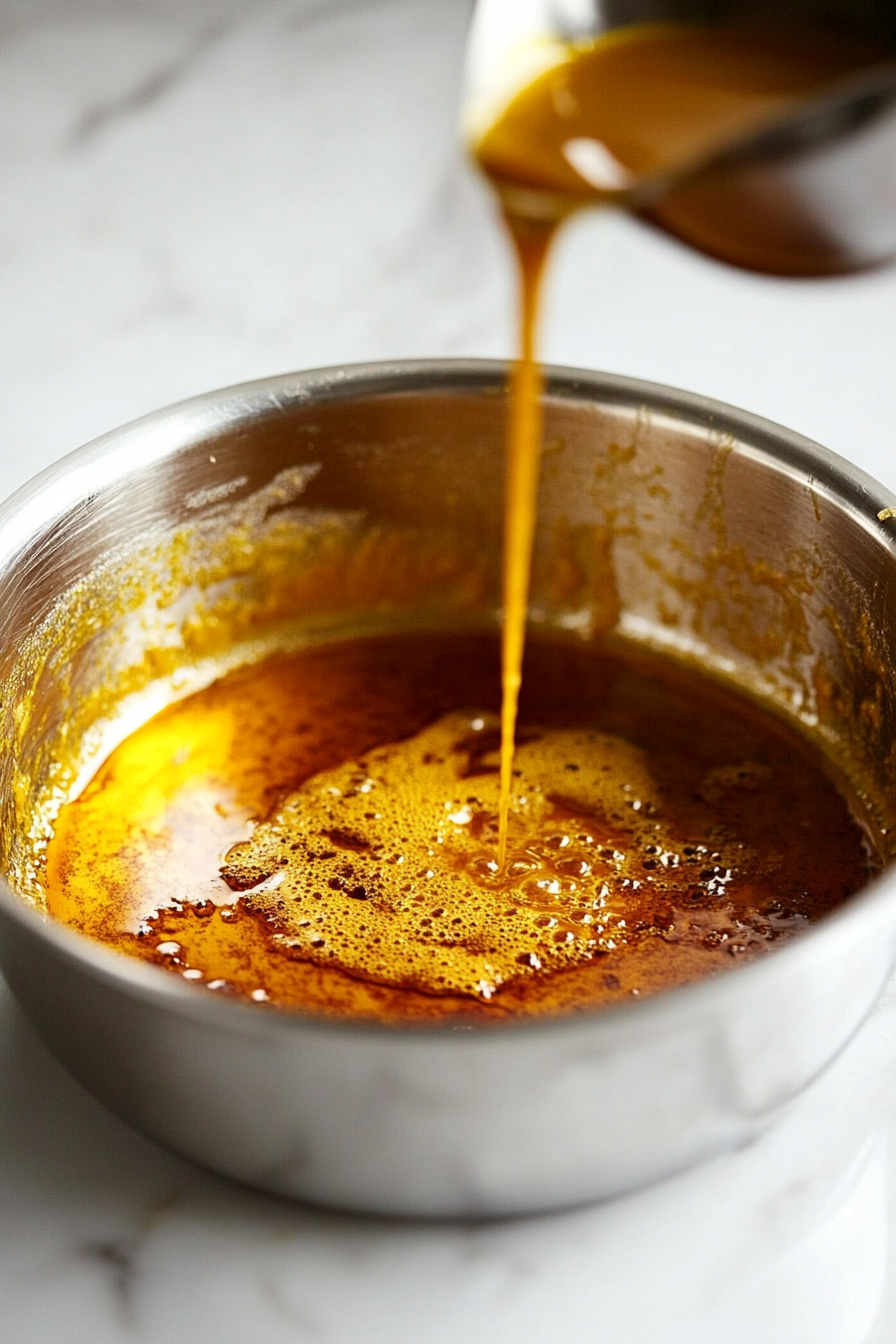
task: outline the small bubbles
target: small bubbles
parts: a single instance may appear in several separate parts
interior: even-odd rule
[[[269,997],[267,991],[262,988],[258,988],[253,990],[250,996],[254,1002],[258,1003],[269,1002]]]
[[[485,720],[481,717],[478,716],[470,721],[470,728],[475,732],[481,732],[485,726]]]
[[[199,981],[204,978],[203,973],[200,969],[194,968],[187,968],[181,972],[183,979],[190,981]]]
[[[219,978],[207,982],[206,988],[213,992],[224,993],[233,993],[233,988],[229,981],[223,978]]]
[[[539,971],[542,967],[542,963],[538,956],[533,952],[522,952],[516,958],[516,962],[520,965],[532,970]]]
[[[160,955],[168,957],[177,956],[182,950],[181,944],[175,941],[165,941],[158,944],[156,950]]]

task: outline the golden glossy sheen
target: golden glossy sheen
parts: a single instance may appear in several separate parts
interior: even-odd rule
[[[224,678],[158,715],[118,747],[80,798],[63,809],[47,854],[48,907],[52,915],[130,954],[147,959],[215,992],[341,1015],[408,1021],[464,1016],[488,1020],[585,1008],[663,989],[739,964],[791,936],[861,886],[873,869],[863,834],[809,746],[774,720],[691,672],[556,641],[533,640],[527,659],[505,869],[495,863],[499,788],[497,642],[486,636],[420,634],[361,639],[274,658]]]

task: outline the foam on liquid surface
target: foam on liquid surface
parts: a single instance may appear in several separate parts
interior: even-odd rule
[[[505,870],[496,864],[498,808],[497,645],[488,637],[424,634],[367,639],[311,649],[230,675],[156,716],[115,751],[86,790],[63,810],[47,856],[49,912],[94,938],[181,976],[198,988],[316,1012],[393,1021],[485,1020],[585,1009],[661,990],[728,969],[799,933],[859,887],[874,869],[863,835],[811,747],[747,703],[661,661],[630,660],[567,643],[533,640],[527,658]]]

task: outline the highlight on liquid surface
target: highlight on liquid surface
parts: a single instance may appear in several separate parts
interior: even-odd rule
[[[119,746],[80,796],[62,809],[47,855],[46,882],[50,915],[121,951],[166,968],[205,990],[308,1011],[395,1021],[491,1020],[585,1009],[660,990],[737,966],[797,934],[865,883],[877,866],[862,832],[810,745],[746,702],[673,665],[534,639],[526,661],[505,868],[496,863],[498,792],[498,644],[487,636],[422,633],[366,638],[275,657],[226,677],[159,714]]]

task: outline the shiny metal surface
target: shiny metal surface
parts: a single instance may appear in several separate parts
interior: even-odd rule
[[[76,1077],[134,1126],[201,1163],[271,1191],[345,1208],[428,1216],[505,1214],[561,1206],[629,1189],[755,1136],[831,1061],[869,1013],[896,955],[896,889],[888,874],[798,941],[728,976],[591,1016],[483,1031],[395,1030],[314,1020],[212,997],[161,971],[117,956],[50,922],[6,886],[0,887],[0,962],[15,994],[51,1048]],[[624,636],[700,659],[798,720],[819,718],[832,751],[863,779],[887,846],[894,787],[896,548],[878,512],[896,500],[850,465],[786,430],[699,397],[609,375],[555,369],[550,374],[539,545],[544,553],[558,524],[609,540]],[[45,747],[91,687],[95,632],[35,665],[28,661],[35,631],[72,583],[89,580],[102,558],[148,534],[163,540],[186,521],[214,522],[288,468],[307,465],[300,520],[350,512],[362,529],[411,528],[447,536],[483,561],[484,583],[450,619],[480,625],[496,618],[505,373],[498,364],[452,362],[355,367],[282,377],[209,395],[127,427],[70,456],[14,496],[0,511],[0,601],[5,639],[0,655],[0,731],[27,722],[0,777],[4,844],[23,823],[24,778],[45,768]],[[588,633],[588,584],[562,592],[535,588],[533,620]],[[112,634],[130,659],[142,656],[136,612],[123,608]],[[416,611],[394,602],[380,620],[414,621]],[[198,599],[186,582],[175,603],[182,617]],[[334,630],[347,612],[328,612]]]

